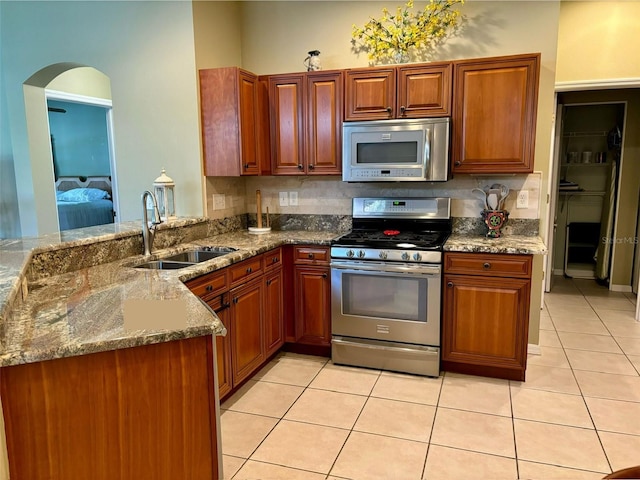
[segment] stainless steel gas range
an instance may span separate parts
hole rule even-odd
[[[451,231],[450,198],[353,198],[353,230],[333,241],[331,248],[332,357],[333,363],[375,368],[431,376],[439,376],[442,248]]]

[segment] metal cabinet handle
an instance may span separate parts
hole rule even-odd
[[[245,163],[244,166],[245,169],[248,169],[249,168],[249,164],[247,163]]]
[[[303,165],[302,164],[298,164],[297,167],[300,171],[301,170],[303,169]]]
[[[327,278],[327,274],[325,273],[323,273],[322,276],[323,279],[326,279]]]
[[[278,263],[279,259],[278,257],[273,257],[272,259],[272,263]]]
[[[488,262],[487,262],[483,264],[483,268],[485,269],[489,269],[491,268],[491,264]]]
[[[272,281],[270,278],[268,281],[267,279],[266,285],[269,286],[271,285]]]
[[[309,259],[313,259],[314,258],[314,254],[313,253],[309,253],[308,256]]]
[[[451,288],[454,285],[453,282],[447,282],[447,287]]]
[[[213,286],[211,285],[207,285],[205,288],[207,292],[209,292],[213,291]]]
[[[311,170],[312,170],[316,167],[312,164],[310,164],[308,168]]]
[[[460,166],[461,164],[461,162],[460,161],[456,161],[454,162],[455,166]]]
[[[234,297],[233,299],[233,303],[236,304],[238,303],[238,297]]]
[[[401,115],[405,115],[405,110],[406,110],[405,106],[401,106],[400,109],[400,111]]]
[[[247,273],[251,273],[252,272],[252,268],[250,267],[249,266],[246,270]]]
[[[392,112],[392,108],[391,107],[387,107],[386,110],[389,114],[390,113]]]

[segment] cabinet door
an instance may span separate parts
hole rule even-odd
[[[216,348],[218,377],[219,398],[222,399],[231,391],[232,387],[231,348],[229,313],[229,309],[225,308],[216,312],[218,317],[227,330],[227,335],[223,337],[221,336],[216,336]]]
[[[253,372],[262,362],[264,358],[263,313],[264,292],[263,279],[259,278],[231,291],[231,305],[230,310],[231,322],[231,336],[232,362],[233,381],[234,387]]]
[[[540,54],[524,56],[516,56],[456,62],[454,68],[454,89],[452,171],[456,173],[529,173],[533,171],[533,165]]]
[[[382,68],[355,70],[347,70],[345,78],[345,120],[350,121],[387,119],[394,118],[396,101],[396,72],[394,67]]]
[[[238,81],[238,95],[241,151],[241,175],[256,175],[260,174],[260,166],[257,151],[257,137],[258,131],[256,119],[256,113],[258,110],[258,81],[256,76],[245,71],[239,70]]]
[[[435,116],[450,116],[452,76],[452,63],[446,63],[442,64],[432,64],[416,67],[399,67],[398,72],[398,86],[397,117],[402,118],[415,118]]]
[[[283,286],[283,278],[282,269],[278,268],[265,276],[265,306],[264,310],[265,314],[265,358],[276,352],[284,343],[284,327]]]
[[[318,267],[296,266],[295,271],[296,324],[296,332],[297,342],[315,345],[328,346],[331,342],[330,299],[330,282],[329,267]]]
[[[444,275],[443,331],[442,358],[444,370],[456,371],[519,380],[523,380],[526,365],[530,287],[530,280],[512,278],[457,275]]]
[[[275,75],[269,77],[269,82],[271,125],[272,175],[298,175],[305,172],[304,157],[304,125],[303,121],[304,85],[304,74],[296,75]]]
[[[205,176],[226,176],[255,175],[260,173],[257,154],[257,117],[256,113],[258,105],[257,90],[257,77],[249,72],[234,67],[199,70],[200,87],[202,134]]]
[[[307,173],[318,175],[341,174],[343,101],[343,77],[342,72],[307,73],[307,101],[306,105],[307,117]]]

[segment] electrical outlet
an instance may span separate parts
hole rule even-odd
[[[516,208],[521,209],[529,208],[529,194],[528,190],[520,190],[517,196],[516,207]]]
[[[296,191],[291,191],[293,192],[289,192],[289,205],[292,206],[298,206],[298,192]]]
[[[289,206],[289,197],[288,192],[279,192],[279,204],[281,207],[284,206]]]
[[[213,206],[214,210],[226,209],[225,208],[225,195],[223,194],[213,194]]]

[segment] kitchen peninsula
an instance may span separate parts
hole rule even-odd
[[[6,240],[0,243],[1,282],[0,379],[11,478],[220,478],[219,423],[214,336],[226,333],[217,316],[183,285],[183,281],[246,259],[290,240],[307,243],[328,242],[336,233],[288,232],[258,239],[243,232],[220,235],[219,225],[204,219],[179,220],[159,230],[156,245],[166,254],[183,250],[187,245],[209,245],[216,241],[233,242],[238,252],[178,271],[152,270],[131,268],[144,260],[138,223],[95,227],[38,239]],[[131,300],[155,302],[178,301],[186,313],[186,326],[172,329],[129,329],[123,307]]]

